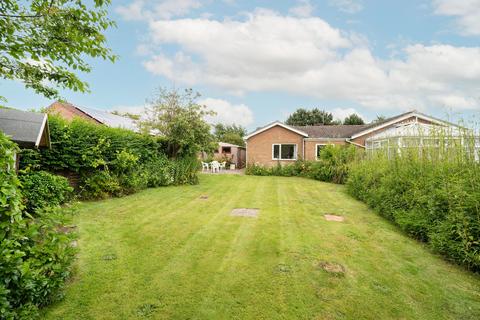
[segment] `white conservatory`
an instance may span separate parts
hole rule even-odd
[[[469,154],[474,155],[475,160],[479,160],[480,142],[479,136],[475,135],[473,130],[464,128],[453,124],[443,125],[423,123],[415,121],[400,124],[367,138],[365,145],[368,154],[373,154],[377,151],[383,151],[390,157],[401,154],[403,150],[408,150],[417,149],[421,152],[426,149],[447,151],[456,147],[462,146],[465,151]]]

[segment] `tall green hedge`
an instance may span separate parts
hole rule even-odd
[[[382,154],[351,165],[347,187],[350,194],[366,203],[381,215],[395,223],[408,234],[417,239],[427,242],[432,249],[448,259],[475,271],[480,271],[480,164],[459,149],[456,153],[450,150],[450,155],[431,156],[419,156],[419,152],[402,152],[402,156],[396,156],[390,159]]]
[[[42,150],[22,150],[21,169],[42,170],[57,173],[76,178],[75,182],[79,196],[84,199],[95,199],[129,194],[147,187],[175,184],[197,183],[197,160],[193,158],[181,159],[168,159],[165,153],[165,140],[152,136],[139,134],[126,129],[111,128],[76,119],[71,122],[66,121],[56,116],[49,116],[49,122],[52,148]]]
[[[69,171],[77,173],[86,173],[92,170],[108,168],[115,171],[117,164],[121,165],[118,159],[118,154],[123,151],[128,152],[138,159],[139,163],[144,163],[156,158],[163,153],[162,141],[154,137],[138,134],[129,130],[109,127],[92,123],[79,119],[69,122],[57,116],[49,115],[49,122],[50,135],[52,144],[51,148],[44,149],[39,152],[32,150],[23,150],[21,162],[22,167],[31,166],[54,172]]]
[[[38,315],[38,308],[45,305],[58,298],[65,280],[69,274],[69,267],[73,259],[75,250],[72,246],[73,235],[58,231],[58,227],[64,224],[66,216],[57,208],[48,208],[36,211],[34,215],[26,214],[22,204],[23,198],[20,189],[20,183],[15,172],[13,153],[18,151],[14,144],[0,132],[0,319],[30,319]]]

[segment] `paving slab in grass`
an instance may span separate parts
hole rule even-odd
[[[231,211],[230,215],[234,216],[251,217],[257,217],[258,215],[259,209],[257,208],[236,208]]]

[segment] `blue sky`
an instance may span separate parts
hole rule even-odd
[[[219,114],[213,121],[241,124],[251,129],[274,120],[282,120],[298,107],[317,107],[333,112],[339,119],[354,111],[370,121],[380,114],[388,116],[415,109],[440,117],[447,114],[467,118],[476,115],[480,107],[480,0],[369,1],[365,0],[285,1],[195,0],[114,0],[109,13],[119,26],[107,32],[108,44],[120,58],[115,64],[100,60],[92,61],[93,71],[79,76],[90,84],[91,93],[60,92],[71,103],[100,109],[139,111],[158,86],[192,87],[202,94],[202,102]],[[8,99],[8,105],[22,109],[41,108],[53,102],[24,88],[21,83],[1,80],[0,93]]]

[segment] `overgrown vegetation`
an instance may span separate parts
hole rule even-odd
[[[56,116],[49,116],[49,123],[51,135],[52,148],[43,150],[23,150],[21,165],[22,169],[33,170],[43,170],[68,176],[76,186],[79,196],[84,199],[96,199],[130,194],[147,187],[154,187],[175,184],[196,183],[197,160],[192,155],[176,159],[168,159],[166,152],[168,138],[159,138],[148,135],[142,135],[128,130],[111,128],[94,124],[78,119],[68,122]]]
[[[24,201],[25,208],[28,212],[32,213],[39,209],[44,209],[48,207],[63,205],[71,199],[73,195],[73,189],[66,178],[43,171],[39,171],[37,172],[24,172],[19,175],[19,179],[21,183],[21,189]]]
[[[45,207],[47,199],[41,199],[41,194],[35,195],[27,205],[30,210],[27,214],[23,206],[24,199],[21,192],[21,183],[15,174],[13,152],[18,151],[15,145],[11,142],[0,131],[0,282],[0,319],[32,319],[38,314],[38,308],[56,300],[61,294],[60,290],[69,274],[69,267],[73,259],[75,250],[72,245],[74,233],[64,233],[58,229],[65,224],[69,217],[65,210],[61,210],[57,207]],[[44,180],[45,175],[41,174],[35,177],[25,178],[26,185],[22,188],[28,196],[32,196],[34,187],[27,181],[54,181],[49,178]],[[45,190],[36,189],[45,195]],[[54,194],[50,196],[51,200],[55,198]]]
[[[378,152],[375,156],[351,165],[347,187],[351,195],[363,201],[376,210],[379,214],[392,221],[410,235],[429,244],[432,249],[450,260],[463,265],[474,271],[480,271],[480,164],[468,149],[473,150],[473,146],[455,145],[445,137],[439,139],[437,147],[414,147],[410,149],[402,149],[401,153]]]
[[[348,174],[350,163],[361,156],[361,152],[358,148],[351,146],[327,145],[321,151],[317,161],[309,161],[299,160],[289,165],[282,165],[279,161],[276,166],[271,167],[267,167],[254,164],[247,165],[246,173],[251,175],[270,176],[296,176],[310,178],[317,180],[342,184],[346,181]]]

